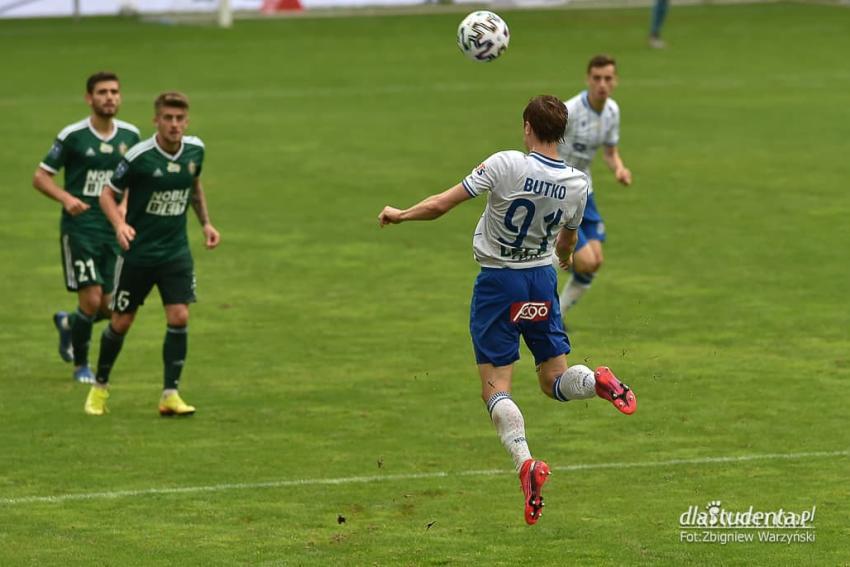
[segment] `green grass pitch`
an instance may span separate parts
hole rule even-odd
[[[485,65],[467,61],[453,44],[459,14],[241,21],[229,32],[205,26],[168,26],[113,19],[0,22],[0,267],[0,565],[331,565],[848,564],[850,531],[847,386],[850,375],[850,238],[847,148],[850,12],[846,7],[792,4],[672,7],[664,32],[671,48],[654,52],[645,47],[649,10],[505,11],[513,43],[501,60]],[[529,353],[517,364],[514,392],[525,415],[532,452],[553,466],[544,517],[533,529],[523,525],[519,486],[482,405],[468,334],[468,302],[477,267],[471,258],[470,237],[484,201],[466,203],[438,222],[377,229],[376,217],[383,204],[405,206],[453,184],[497,149],[521,148],[521,109],[532,95],[551,92],[566,98],[581,89],[585,61],[602,50],[620,61],[621,151],[636,180],[631,188],[619,188],[601,165],[595,171],[598,200],[609,230],[604,270],[569,321],[575,361],[609,365],[639,394],[639,411],[626,418],[601,401],[559,404],[539,394]],[[125,99],[120,116],[151,134],[152,100],[161,90],[182,89],[192,98],[191,131],[208,145],[204,177],[213,219],[224,237],[219,251],[203,252],[196,221],[189,219],[200,283],[182,392],[200,410],[192,420],[162,420],[156,415],[164,318],[155,294],[142,309],[113,374],[111,415],[98,419],[82,414],[85,393],[56,355],[51,313],[75,304],[62,285],[58,245],[58,207],[30,188],[31,174],[60,128],[87,115],[82,98],[85,75],[105,67],[120,73]],[[817,508],[814,544],[691,544],[680,542],[679,515],[714,499],[730,510]]]

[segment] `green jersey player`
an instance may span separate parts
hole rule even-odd
[[[156,135],[140,143],[125,155],[100,198],[100,205],[112,225],[122,252],[116,264],[115,287],[112,303],[113,312],[110,323],[102,334],[96,377],[85,404],[85,413],[92,415],[106,414],[107,387],[110,372],[120,352],[124,338],[151,289],[156,284],[164,306],[167,324],[163,350],[164,370],[164,389],[159,405],[160,415],[193,415],[195,408],[184,403],[178,392],[178,385],[187,350],[187,327],[189,316],[189,304],[195,301],[195,280],[193,262],[187,236],[186,217],[187,207],[190,203],[202,226],[207,249],[215,248],[220,243],[220,235],[210,221],[200,177],[204,159],[204,146],[199,138],[184,135],[188,122],[189,101],[182,93],[168,92],[160,95],[154,102]],[[126,216],[121,214],[116,201],[127,192]]]
[[[118,247],[109,223],[99,207],[98,201],[103,187],[126,152],[139,141],[139,130],[134,126],[114,118],[120,106],[121,98],[118,78],[114,73],[100,72],[87,78],[85,99],[91,110],[91,116],[61,129],[47,155],[36,170],[33,182],[35,188],[63,205],[60,227],[61,254],[66,288],[78,294],[78,307],[72,315],[60,310],[53,317],[60,336],[59,355],[67,362],[74,362],[74,378],[81,382],[94,382],[94,376],[88,365],[88,349],[94,321],[107,317],[115,263]],[[64,188],[59,186],[53,177],[64,167]]]

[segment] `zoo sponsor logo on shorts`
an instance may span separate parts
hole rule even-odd
[[[525,321],[537,322],[547,320],[551,309],[551,302],[547,301],[539,302],[532,301],[528,302],[516,302],[511,305],[510,316],[511,322],[516,323],[522,320]]]

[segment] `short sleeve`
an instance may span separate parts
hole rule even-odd
[[[130,164],[125,157],[123,158],[115,169],[113,174],[109,181],[109,185],[116,193],[121,194],[129,186],[130,170]]]
[[[483,162],[474,168],[470,174],[465,177],[462,181],[463,186],[472,197],[476,197],[484,192],[490,191],[495,187],[498,180],[502,175],[506,168],[507,162],[503,151],[490,156]]]
[[[64,166],[67,152],[63,141],[57,138],[53,143],[47,154],[40,164],[40,167],[51,173],[55,174]]]
[[[194,175],[195,178],[199,178],[202,170],[205,153],[202,151],[199,156],[198,161]]]
[[[619,142],[620,115],[618,110],[612,117],[611,125],[606,134],[604,142],[605,146],[617,146]]]
[[[584,181],[585,185],[579,204],[573,216],[568,219],[564,224],[564,227],[569,230],[577,230],[580,226],[583,218],[587,200],[589,183],[585,177]]]

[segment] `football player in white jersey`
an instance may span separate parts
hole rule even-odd
[[[566,163],[590,175],[590,166],[598,147],[603,146],[603,159],[619,183],[628,186],[632,181],[632,173],[625,166],[618,152],[620,117],[619,105],[610,97],[617,84],[616,61],[607,55],[597,55],[590,60],[587,67],[587,90],[583,91],[566,102],[569,120],[562,142],[558,146],[559,155]],[[564,313],[588,290],[596,273],[603,263],[602,244],[605,240],[605,227],[595,202],[592,179],[590,179],[589,193],[583,219],[579,228],[572,269],[572,276],[560,294],[560,303]]]
[[[523,338],[535,358],[540,387],[546,395],[561,402],[598,396],[608,400],[622,413],[631,414],[636,408],[635,395],[604,366],[594,372],[584,365],[567,366],[566,354],[570,352],[570,343],[563,326],[557,295],[557,275],[552,266],[553,251],[564,268],[568,267],[587,198],[588,176],[558,159],[557,145],[567,125],[566,106],[555,96],[543,95],[531,99],[523,113],[524,141],[529,153],[504,151],[493,154],[455,186],[404,210],[386,206],[377,218],[381,227],[406,221],[436,219],[461,203],[487,192],[487,203],[473,236],[473,255],[481,267],[471,299],[470,330],[481,382],[483,400],[505,449],[512,455],[524,496],[525,522],[536,524],[543,505],[542,488],[550,472],[547,463],[532,458],[525,435],[523,415],[511,396],[513,363],[519,359],[519,337]]]

